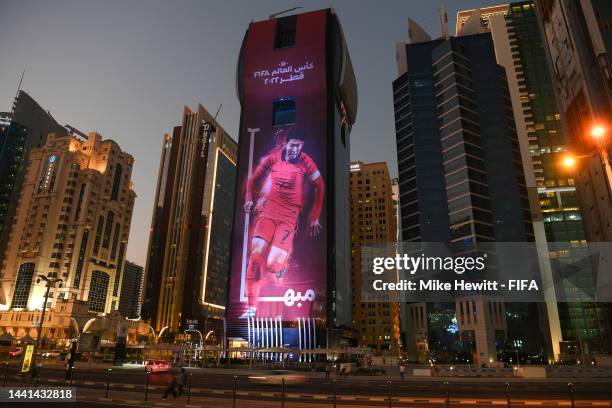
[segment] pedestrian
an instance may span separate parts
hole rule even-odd
[[[184,386],[186,381],[186,378],[185,367],[181,368],[180,372],[177,378],[178,394],[180,396],[182,396]]]
[[[330,374],[331,368],[329,363],[327,363],[325,367],[325,377],[326,379],[330,379]]]
[[[404,380],[405,371],[405,367],[404,364],[400,364],[400,374],[401,380]]]
[[[177,397],[177,390],[176,392],[177,384],[177,377],[173,376],[171,381],[165,392],[163,396],[163,399],[167,399],[168,395],[168,394],[172,393],[174,399],[175,398]]]

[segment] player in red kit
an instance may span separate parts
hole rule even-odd
[[[258,211],[252,235],[246,278],[248,308],[240,318],[255,317],[260,280],[268,273],[279,276],[285,268],[292,251],[293,243],[309,183],[314,186],[314,197],[308,220],[309,236],[314,237],[320,234],[322,227],[319,219],[322,209],[325,185],[321,175],[313,159],[302,151],[304,146],[304,137],[299,130],[293,129],[288,133],[286,142],[282,148],[276,149],[263,158],[255,169],[248,183],[244,207],[245,212]],[[253,192],[258,183],[264,184],[259,189],[256,205],[253,200]]]

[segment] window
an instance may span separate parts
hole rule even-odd
[[[119,189],[120,188],[122,172],[122,167],[120,164],[116,164],[116,165],[113,184],[111,195],[111,200],[113,201],[117,201]]]
[[[89,292],[88,300],[89,306],[89,311],[96,312],[104,312],[107,294],[109,283],[109,275],[103,271],[93,270],[92,277]]]
[[[106,224],[102,243],[102,247],[108,249],[109,247],[112,229],[113,225],[114,217],[114,213],[111,211],[109,211],[106,221]]]
[[[102,231],[104,224],[104,217],[100,216],[98,222],[98,223],[96,231],[96,235],[94,243],[93,253],[96,255],[98,254],[100,246],[100,242],[102,233]]]
[[[293,124],[295,123],[296,101],[296,97],[287,97],[273,100],[273,126],[280,126]]]
[[[15,290],[12,301],[12,308],[26,308],[34,272],[35,263],[25,263],[20,266],[18,275],[15,286]]]
[[[275,48],[286,48],[295,46],[296,26],[297,16],[295,15],[279,18],[277,21],[275,41]]]
[[[73,284],[73,288],[79,288],[82,271],[84,263],[86,248],[87,248],[89,231],[85,229],[82,236],[77,263]]]

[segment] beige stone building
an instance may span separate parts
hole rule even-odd
[[[397,301],[375,302],[362,302],[361,295],[362,276],[361,265],[361,246],[395,243],[397,238],[396,217],[397,209],[393,198],[392,183],[386,162],[372,163],[353,162],[350,166],[351,216],[352,267],[353,323],[359,332],[358,345],[365,347],[371,347],[377,355],[384,354],[398,354],[400,342],[400,326],[399,305]]]
[[[43,281],[36,282],[39,275],[63,279],[63,286],[52,289],[46,306],[56,312],[64,307],[67,300],[86,301],[88,314],[108,313],[117,308],[123,267],[135,197],[131,180],[133,158],[111,140],[104,140],[98,133],[92,132],[88,136],[75,130],[68,136],[49,135],[44,146],[31,150],[28,167],[0,274],[0,310],[9,313],[23,312],[13,319],[36,319],[31,312],[42,309],[46,287]],[[8,314],[2,313],[3,327]]]

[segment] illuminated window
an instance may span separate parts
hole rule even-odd
[[[280,126],[293,124],[295,123],[296,103],[296,97],[287,97],[273,100],[273,126]]]
[[[109,275],[103,271],[94,270],[92,274],[91,282],[90,286],[88,299],[89,307],[89,311],[96,312],[104,312],[104,311],[109,283]]]
[[[275,48],[286,48],[295,46],[296,28],[296,24],[297,16],[293,15],[278,19],[277,22],[275,42]]]
[[[15,285],[15,290],[12,301],[12,308],[24,308],[27,306],[27,302],[29,295],[33,277],[35,263],[25,263],[20,266],[19,271]]]

